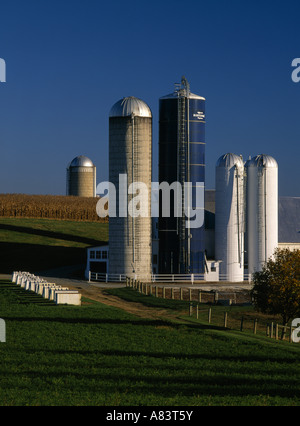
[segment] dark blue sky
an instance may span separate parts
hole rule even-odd
[[[82,154],[92,158],[97,168],[97,183],[108,179],[108,116],[111,106],[123,96],[135,96],[144,100],[151,108],[153,115],[153,143],[154,165],[153,181],[157,179],[158,109],[158,98],[172,92],[175,84],[184,74],[191,85],[191,91],[206,98],[206,188],[214,188],[215,163],[222,154],[229,152],[243,155],[244,159],[257,154],[264,153],[274,156],[279,164],[279,195],[300,196],[300,146],[300,84],[291,81],[292,60],[300,56],[299,18],[300,14],[300,1],[194,0],[111,1],[87,0],[2,0],[0,7],[0,55],[7,63],[7,83],[0,83],[0,140],[1,148],[0,193],[65,194],[66,166],[76,156]]]

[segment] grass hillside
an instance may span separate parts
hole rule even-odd
[[[56,268],[74,265],[84,265],[86,262],[86,247],[96,245],[106,244],[108,240],[108,224],[94,222],[45,219],[11,218],[0,218],[0,273],[10,273],[16,270],[25,270],[34,273]]]
[[[0,343],[1,370],[0,405],[29,405],[148,406],[206,406],[210,405],[275,406],[299,406],[300,367],[299,362],[299,345],[210,326],[207,322],[192,323],[179,318],[175,321],[168,319],[149,319],[137,317],[122,310],[88,300],[81,307],[56,305],[7,281],[0,281],[0,295],[1,317],[6,321],[6,343]]]

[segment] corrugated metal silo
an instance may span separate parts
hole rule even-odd
[[[69,165],[67,169],[67,195],[71,196],[92,197],[96,197],[96,168],[91,160],[85,156],[81,155],[74,158]]]
[[[174,93],[160,98],[159,103],[159,183],[166,182],[170,185],[174,182],[180,182],[183,190],[184,182],[191,182],[192,188],[192,208],[202,210],[204,216],[205,155],[205,98],[191,93],[187,81],[183,76],[180,88],[176,87]],[[181,218],[174,216],[173,199],[171,197],[171,217],[163,217],[160,211],[159,224],[159,265],[160,273],[204,273],[204,252],[205,248],[204,233],[204,222],[201,227],[195,228],[186,225],[186,216],[184,212],[184,205],[181,206],[182,214]],[[196,207],[195,191],[197,186],[202,188],[202,198]],[[160,194],[160,207],[162,204],[162,194]]]
[[[251,274],[262,269],[264,264],[273,254],[278,245],[278,165],[275,159],[268,155],[260,154],[247,161],[245,165],[247,178],[247,231],[248,265],[248,273]]]
[[[152,253],[151,234],[152,230],[151,207],[152,150],[152,112],[146,103],[136,97],[128,97],[120,100],[112,107],[109,116],[109,181],[115,185],[116,191],[116,217],[109,217],[109,274],[125,274],[132,277],[136,274],[138,279],[150,279],[152,271]],[[125,195],[119,199],[120,190],[127,192],[130,185],[135,182],[140,182],[146,185],[147,193],[139,194],[141,207],[144,206],[146,211],[143,212],[143,216],[132,217],[128,207],[135,194]],[[126,175],[127,182],[120,189],[119,184],[120,175]]]
[[[216,183],[215,206],[215,249],[216,259],[221,261],[220,266],[220,279],[229,281],[240,282],[244,280],[244,188],[244,165],[241,157],[232,153],[228,153],[220,157],[216,164]]]

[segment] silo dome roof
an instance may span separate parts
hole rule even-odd
[[[244,167],[243,166],[243,160],[241,156],[232,153],[228,153],[223,155],[217,160],[216,167],[222,167],[231,168],[235,166],[235,165]]]
[[[140,99],[130,96],[132,97],[126,97],[121,99],[113,105],[110,111],[109,117],[124,117],[133,115],[141,117],[147,117],[151,118],[152,114],[150,108],[145,102]]]
[[[272,156],[263,154],[259,154],[261,155],[257,155],[251,159],[247,161],[247,167],[270,167],[277,168],[278,166],[277,162]]]
[[[71,161],[70,166],[71,167],[94,167],[94,165],[92,161],[87,157],[83,155],[81,155],[76,157]]]

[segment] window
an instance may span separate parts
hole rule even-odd
[[[107,251],[103,251],[102,253],[102,257],[103,259],[107,259],[108,255],[107,257]]]
[[[90,259],[95,259],[95,251],[90,251]]]
[[[101,251],[96,251],[96,259],[101,259]]]

